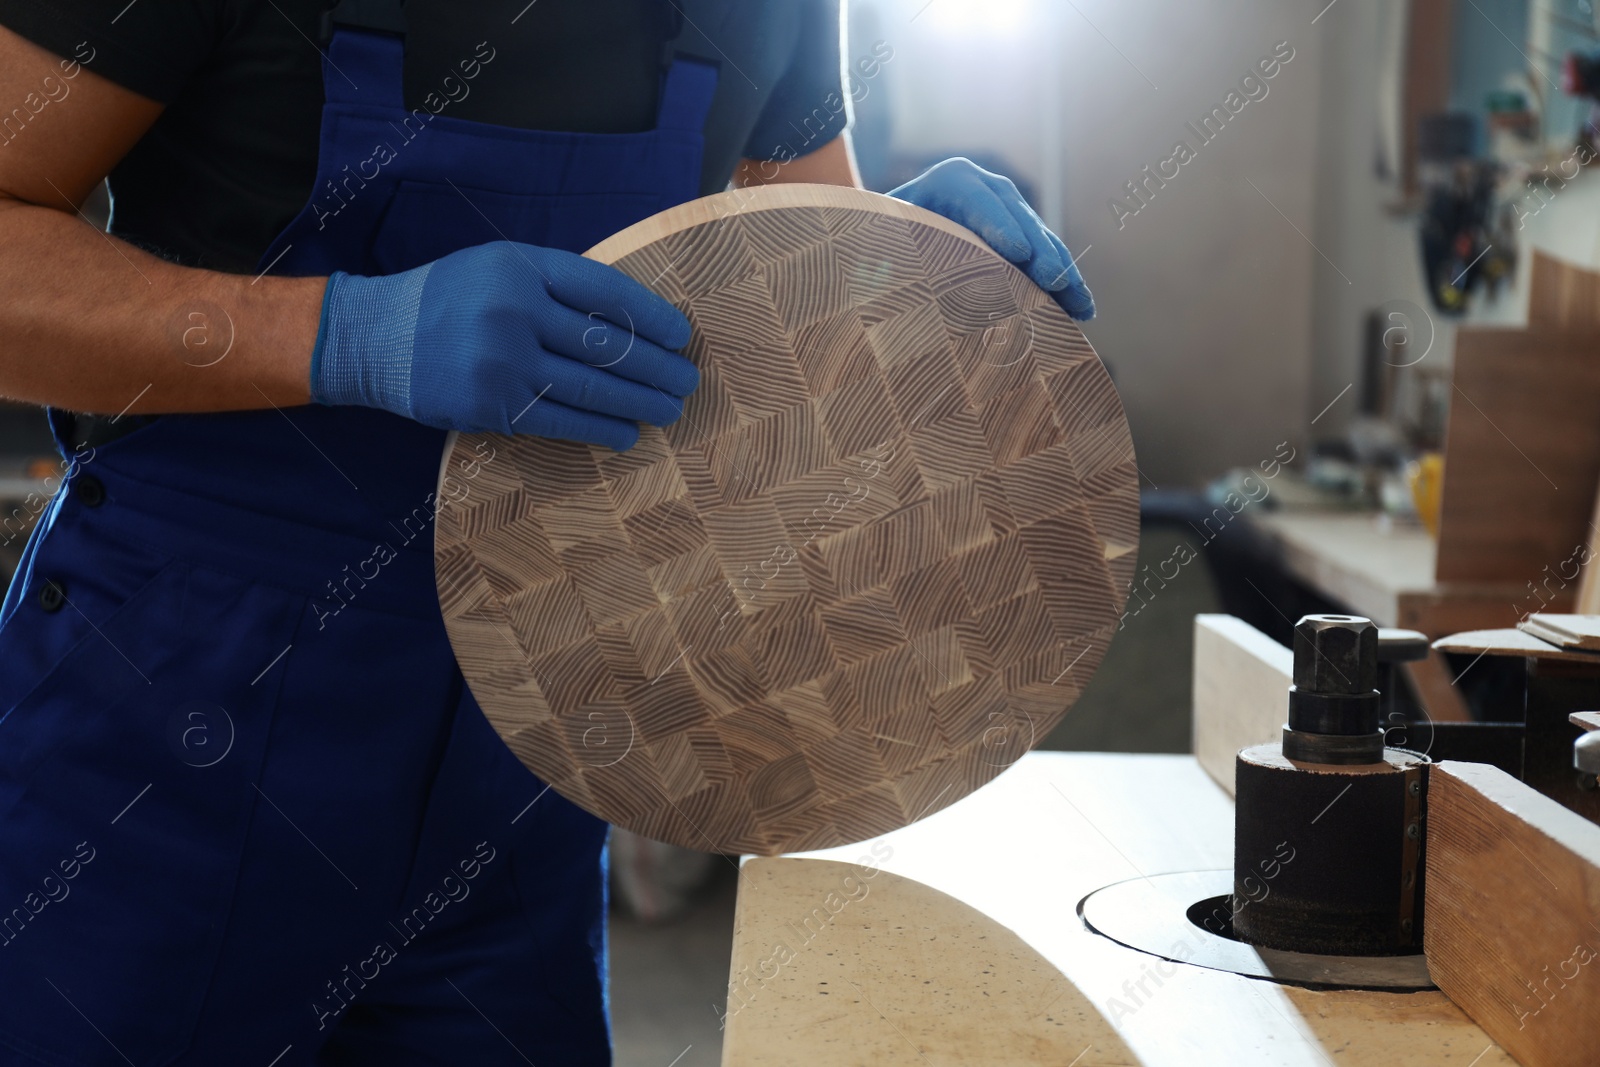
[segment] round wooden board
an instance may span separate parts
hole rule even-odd
[[[681,420],[624,453],[525,436],[455,435],[445,451],[436,537],[437,578],[445,624],[464,674],[489,720],[523,762],[564,796],[604,819],[651,837],[698,849],[766,854],[834,846],[894,830],[947,806],[999,774],[1059,722],[1093,672],[1117,627],[1137,555],[1138,491],[1131,437],[1112,382],[1080,331],[1044,293],[962,227],[884,195],[834,187],[785,185],[717,194],[643,221],[590,250],[684,308],[695,328],[687,353],[704,375]]]

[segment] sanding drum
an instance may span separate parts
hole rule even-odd
[[[1377,956],[1420,952],[1423,932],[1423,855],[1427,756],[1386,745],[1379,723],[1378,628],[1365,618],[1339,615],[1305,616],[1295,627],[1293,684],[1289,692],[1289,714],[1281,742],[1243,749],[1237,757],[1233,933],[1241,940],[1278,949],[1330,955]]]

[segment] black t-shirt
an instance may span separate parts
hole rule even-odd
[[[839,0],[408,0],[405,84],[408,108],[423,106],[430,92],[448,96],[448,115],[519,128],[611,133],[652,129],[666,45],[722,68],[707,129],[701,191],[722,190],[740,157],[785,160],[808,153],[835,137],[848,123],[847,95],[842,88]],[[167,106],[159,121],[110,175],[114,233],[181,263],[251,274],[266,247],[307,202],[314,178],[322,99],[321,54],[329,0],[0,0],[0,24],[93,72]]]

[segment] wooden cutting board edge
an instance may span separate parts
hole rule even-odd
[[[737,214],[777,209],[810,207],[866,210],[898,216],[942,231],[988,251],[991,247],[972,231],[940,215],[894,197],[857,188],[823,184],[787,183],[735,189],[693,200],[653,216],[623,230],[590,248],[584,256],[610,265],[646,245],[689,228]]]
[[[1000,260],[992,248],[973,232],[937,214],[882,194],[840,186],[795,184],[734,190],[692,201],[635,224],[591,248],[584,255],[599,262],[614,263],[648,245],[698,226],[750,212],[791,208],[817,208],[867,212],[895,217],[938,231]],[[461,433],[452,430],[446,437],[440,463],[438,492],[442,494]],[[1112,389],[1117,408],[1122,413],[1121,398]],[[434,534],[437,553],[440,526],[436,522]]]

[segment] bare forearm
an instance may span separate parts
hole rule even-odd
[[[800,183],[829,184],[861,188],[849,132],[845,131],[813,152],[784,163],[748,159],[742,160],[733,177],[733,184],[738,187],[767,184]]]
[[[0,198],[0,396],[80,411],[110,414],[232,410],[304,403],[308,398],[309,361],[316,335],[325,278],[251,278],[175,266],[100,232],[72,213]]]

